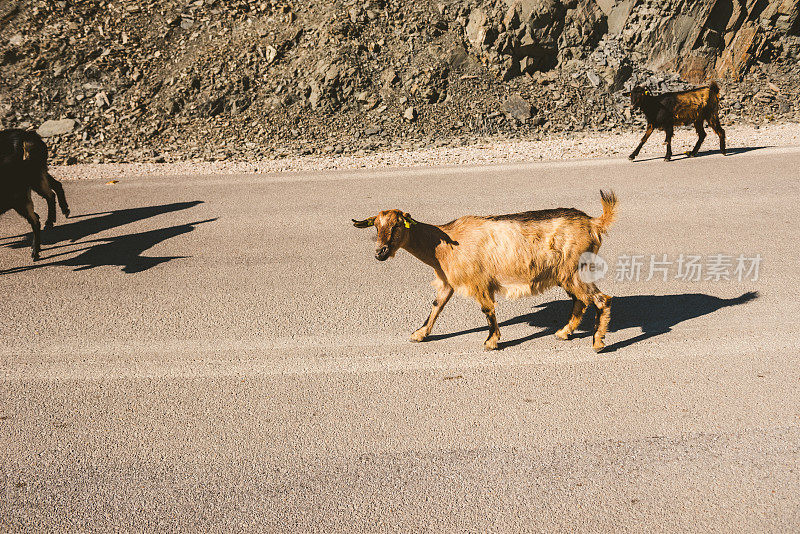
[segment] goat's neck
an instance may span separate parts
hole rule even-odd
[[[639,107],[642,111],[648,118],[653,117],[657,114],[659,107],[659,101],[651,96],[645,96],[642,101]]]
[[[439,269],[439,261],[436,256],[436,249],[446,235],[442,230],[435,226],[423,223],[417,223],[411,227],[408,240],[403,248],[424,263],[428,264],[435,269]]]

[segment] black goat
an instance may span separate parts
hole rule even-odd
[[[663,130],[666,135],[666,152],[665,161],[670,161],[672,154],[671,142],[675,125],[694,125],[699,138],[693,149],[686,154],[691,157],[696,155],[706,135],[703,125],[705,120],[720,138],[720,151],[725,155],[725,132],[719,121],[719,86],[713,82],[708,86],[686,91],[664,93],[660,95],[653,95],[647,90],[641,87],[635,87],[630,93],[632,108],[643,110],[648,122],[646,131],[635,151],[628,158],[633,161],[655,128]]]
[[[65,216],[69,217],[69,209],[61,183],[51,176],[47,170],[48,149],[41,137],[36,132],[17,129],[0,131],[0,214],[13,209],[29,222],[32,229],[32,257],[34,261],[39,260],[40,244],[40,220],[35,212],[30,191],[35,191],[47,201],[48,211],[45,228],[52,227],[56,219],[55,206],[57,197],[61,210]]]

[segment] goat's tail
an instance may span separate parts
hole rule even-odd
[[[613,190],[607,193],[601,190],[600,192],[603,209],[603,214],[599,217],[593,218],[593,222],[597,230],[598,234],[605,234],[616,218],[618,200]]]
[[[709,104],[711,104],[712,108],[717,109],[719,105],[720,99],[720,89],[718,85],[714,80],[708,85],[709,93]]]

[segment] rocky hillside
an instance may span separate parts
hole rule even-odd
[[[203,160],[273,158],[294,154],[355,152],[426,145],[463,144],[492,135],[538,138],[556,132],[634,128],[641,119],[632,115],[622,92],[637,83],[657,91],[681,88],[713,78],[723,85],[723,121],[800,120],[800,63],[800,0],[460,0],[388,2],[384,0],[287,1],[203,0],[182,1],[86,0],[7,0],[0,5],[0,122],[3,127],[37,128],[50,139],[54,162]]]

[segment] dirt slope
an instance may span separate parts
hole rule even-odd
[[[722,24],[715,2],[694,2],[690,20],[676,0],[660,11],[649,1],[542,0],[477,2],[285,1],[59,1],[7,1],[0,9],[0,121],[3,127],[39,128],[52,145],[54,162],[262,159],[309,153],[357,153],[376,149],[468,144],[487,136],[540,138],[554,132],[639,128],[621,92],[637,82],[661,90],[684,87],[699,72],[721,76],[726,46],[714,48],[711,33]],[[798,66],[794,49],[797,39],[796,2],[772,2],[754,18],[749,11],[739,26],[758,25],[758,44],[747,59],[722,77],[724,122],[798,120]],[[657,50],[653,21],[664,21],[676,41]],[[721,43],[737,41],[740,30],[719,33]],[[691,47],[684,34],[699,35]]]

